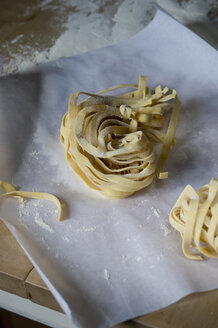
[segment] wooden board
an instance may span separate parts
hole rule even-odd
[[[30,272],[30,273],[25,281],[26,290],[27,292],[27,297],[33,302],[49,308],[60,312],[63,312],[61,308],[42,279],[41,278],[35,268]]]
[[[0,219],[0,289],[17,295],[22,297],[26,297],[25,281],[27,277],[33,268],[33,266],[13,236],[2,221]]]
[[[218,290],[214,290],[209,292],[195,293],[187,296],[170,306],[155,312],[146,315],[136,319],[135,321],[143,325],[154,328],[214,328],[218,327]]]

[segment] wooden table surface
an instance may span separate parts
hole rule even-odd
[[[45,284],[13,236],[2,221],[0,219],[0,289],[30,300],[33,302],[57,311],[62,312],[62,310]],[[161,328],[218,328],[218,290],[213,291],[193,294],[186,297],[170,306],[160,310],[121,324],[117,325],[116,328],[138,328],[142,327]]]

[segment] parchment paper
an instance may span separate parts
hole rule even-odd
[[[186,184],[192,184],[196,189],[209,182],[212,177],[218,177],[217,129],[218,125],[218,56],[214,49],[187,29],[165,14],[158,10],[155,19],[141,32],[129,40],[118,45],[97,50],[40,66],[35,71],[27,74],[0,77],[0,178],[18,185],[24,190],[44,191],[54,193],[65,202],[65,220],[61,223],[56,220],[57,215],[55,206],[49,202],[27,201],[22,205],[16,200],[5,200],[0,203],[0,214],[35,266],[64,310],[78,327],[108,327],[118,322],[162,308],[192,292],[218,288],[217,275],[218,263],[215,259],[198,262],[187,260],[182,254],[180,234],[171,229],[168,223],[168,213]],[[88,188],[67,166],[63,147],[59,141],[59,131],[63,114],[67,111],[67,105],[70,94],[77,91],[96,92],[106,87],[121,83],[137,83],[139,74],[148,75],[148,85],[152,88],[159,84],[176,89],[182,102],[182,107],[177,134],[177,145],[170,155],[166,167],[169,172],[169,179],[162,181],[155,181],[153,185],[127,199],[114,201],[107,200]]]

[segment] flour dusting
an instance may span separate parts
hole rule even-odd
[[[7,22],[7,29],[3,23],[0,31],[3,41],[0,45],[0,52],[6,59],[3,66],[3,73],[8,73],[28,70],[34,68],[37,64],[47,62],[56,59],[58,68],[62,65],[58,59],[62,57],[70,56],[93,49],[114,44],[129,38],[144,28],[153,18],[155,13],[155,9],[151,7],[150,1],[140,0],[121,0],[113,1],[103,0],[99,1],[95,0],[90,1],[84,0],[56,0],[54,1],[41,1],[35,2],[33,6],[31,1],[14,1],[9,11],[3,1],[0,1],[0,11]],[[202,32],[201,22],[209,24],[213,17],[209,15],[215,7],[215,1],[209,0],[154,0],[158,4],[183,24],[187,25],[195,31],[202,35],[206,40],[211,41],[211,36],[213,39],[213,44],[217,46],[217,41],[215,37],[216,25],[212,26],[211,24]],[[17,10],[19,13],[19,18],[17,18]]]
[[[46,223],[44,221],[39,215],[39,213],[36,214],[34,219],[37,224],[42,228],[50,232],[50,233],[54,233],[54,230]]]
[[[105,280],[109,280],[110,278],[110,272],[106,269],[104,269],[104,278]]]
[[[39,157],[38,158],[39,154],[39,151],[33,150],[35,151],[30,152],[29,154],[30,156],[35,158],[37,161]]]
[[[157,209],[153,207],[151,207],[151,209],[153,213],[156,217],[160,217],[160,211]]]
[[[33,199],[32,204],[34,207],[38,207],[40,204],[40,200],[34,200]]]
[[[162,224],[160,226],[161,231],[162,229],[165,237],[170,233],[171,233],[171,231],[166,225]]]
[[[70,242],[70,240],[67,236],[63,236],[62,239],[67,242]]]
[[[20,203],[18,213],[19,213],[20,221],[20,222],[24,228],[25,227],[28,231],[28,227],[24,220],[25,212],[26,212],[25,201],[21,202]]]
[[[94,227],[81,227],[75,230],[78,232],[94,232],[96,230],[96,226],[92,226]]]
[[[22,217],[30,215],[30,212],[26,205],[26,201],[22,201],[24,202],[20,202],[19,209],[19,217],[22,218]]]

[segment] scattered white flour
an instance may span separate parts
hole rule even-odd
[[[62,239],[67,242],[70,242],[70,240],[67,236],[63,236]]]
[[[15,38],[12,40],[11,39],[11,44],[13,44],[17,42],[21,39],[22,39],[24,35],[22,34],[19,35]]]
[[[19,216],[21,220],[22,225],[26,226],[26,228],[28,228],[23,220],[24,219],[26,218],[29,219],[33,217],[36,223],[45,230],[50,231],[48,232],[54,233],[55,231],[40,217],[40,213],[38,212],[38,208],[37,208],[40,204],[40,200],[31,200],[30,204],[29,202],[25,200],[24,202],[20,202],[19,207]],[[47,212],[46,212],[42,215],[48,217]],[[49,212],[52,213],[54,212]]]
[[[146,198],[145,198],[141,200],[136,199],[135,204],[134,202],[134,206],[138,208],[139,207],[143,207],[147,206],[148,199]]]
[[[38,158],[39,153],[40,152],[35,150],[31,152],[28,154],[32,157],[33,157],[38,160],[39,156]]]
[[[34,219],[37,224],[44,229],[52,233],[54,233],[54,231],[48,224],[43,221],[43,220],[39,215],[39,213],[36,214]]]
[[[28,227],[26,223],[25,223],[23,219],[25,215],[26,209],[25,204],[26,206],[25,202],[20,202],[19,208],[19,212],[20,222],[22,225],[23,226],[27,229],[28,229]]]
[[[75,230],[78,232],[92,232],[96,230],[96,226],[92,227],[82,227]]]
[[[137,256],[136,259],[137,262],[140,262],[142,258],[140,257],[142,256]]]
[[[157,209],[153,207],[151,207],[151,211],[152,210],[154,215],[157,217],[161,216],[160,215],[160,211]]]
[[[110,272],[106,269],[104,269],[104,278],[105,280],[109,280],[110,278]]]
[[[165,238],[170,232],[171,234],[171,231],[166,225],[162,224],[161,223],[160,228],[162,230],[163,230]]]
[[[20,202],[19,209],[19,215],[21,219],[23,216],[27,216],[31,214],[30,213],[29,209],[27,209],[26,205],[26,201],[22,201],[24,202]]]
[[[146,199],[145,197],[142,201],[141,199],[141,204],[146,204],[148,201],[147,197]]]
[[[24,202],[20,202],[19,209],[19,213],[22,214],[23,209],[24,211],[25,205],[25,200]]]
[[[128,280],[125,278],[123,278],[122,281],[124,283]]]
[[[45,118],[41,118],[41,124],[37,124],[35,133],[34,131],[33,141],[37,146],[40,150],[40,154],[42,158],[48,163],[51,169],[55,170],[55,183],[63,183],[71,187],[75,185],[75,179],[70,168],[66,163],[63,147],[58,140],[58,135],[56,139],[52,134],[48,133],[47,129],[43,122]],[[83,188],[83,184],[78,181],[77,185],[78,192],[80,187]]]
[[[121,258],[122,263],[125,263],[127,259],[127,256],[126,255],[122,255],[122,260]]]
[[[40,200],[34,200],[33,199],[32,204],[34,207],[38,207],[40,203]]]
[[[96,48],[113,44],[127,39],[142,29],[150,22],[154,15],[154,9],[151,9],[150,1],[140,0],[121,0],[113,1],[103,0],[99,1],[75,0],[55,0],[51,5],[49,1],[39,1],[37,5],[32,6],[24,1],[19,5],[19,15],[23,12],[22,18],[23,22],[21,25],[20,20],[10,21],[10,16],[15,15],[16,6],[12,7],[9,13],[6,6],[2,5],[2,10],[5,9],[6,21],[9,14],[7,29],[3,26],[0,31],[3,36],[4,41],[0,47],[4,56],[8,58],[3,67],[3,72],[6,73],[30,69],[37,64],[56,59],[66,56],[70,56]],[[161,0],[156,0],[155,2],[161,6],[175,18],[194,29],[199,24],[198,32],[202,35],[202,27],[199,23],[209,23],[208,13],[215,1],[207,0],[191,0],[187,1]],[[214,33],[215,35],[215,25],[214,31],[207,27],[208,33],[204,28],[204,36],[206,39]],[[44,33],[49,35],[49,39],[41,36]],[[214,36],[214,44],[218,44],[217,43]],[[35,18],[37,15],[38,23]],[[47,28],[44,32],[45,25]],[[55,17],[55,25],[53,17]]]

